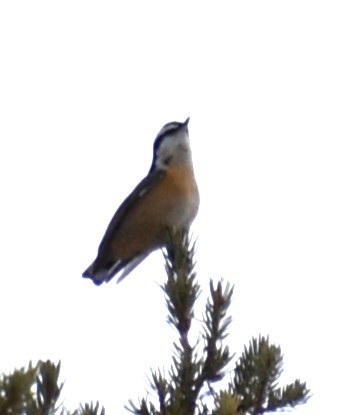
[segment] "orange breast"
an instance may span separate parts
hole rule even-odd
[[[169,227],[178,227],[189,226],[197,213],[199,200],[197,187],[192,171],[178,169],[176,170],[169,169],[162,180],[152,189],[151,189],[138,200],[135,207],[131,209],[123,221],[121,226],[115,233],[112,238],[110,245],[110,251],[114,258],[127,259],[144,252],[149,252],[163,245],[165,238],[165,230]]]

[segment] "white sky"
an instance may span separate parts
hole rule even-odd
[[[98,398],[110,413],[121,413],[129,398],[144,397],[150,367],[167,366],[174,334],[165,322],[166,308],[160,285],[166,280],[160,253],[153,254],[120,285],[113,283],[98,287],[81,278],[82,271],[92,261],[104,231],[116,208],[150,168],[153,139],[164,123],[191,116],[190,131],[194,161],[201,194],[201,211],[192,229],[197,241],[197,271],[206,297],[209,278],[230,280],[235,286],[230,344],[232,352],[240,353],[251,337],[262,333],[281,346],[284,356],[283,382],[291,382],[297,377],[307,381],[314,397],[294,414],[334,413],[339,404],[340,344],[340,281],[341,215],[340,178],[341,15],[338,1],[243,1],[233,2],[171,1],[120,2],[116,1],[4,1],[0,3],[0,164],[1,186],[0,244],[1,256],[0,311],[1,326],[0,367],[3,372],[39,359],[61,360],[65,404],[71,408]]]

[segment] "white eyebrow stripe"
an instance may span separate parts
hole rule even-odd
[[[157,136],[158,137],[165,134],[166,133],[173,130],[175,131],[176,130],[181,126],[181,124],[177,122],[172,122],[167,124],[162,128]]]

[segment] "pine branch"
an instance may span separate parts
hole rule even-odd
[[[233,288],[220,282],[215,285],[210,280],[210,293],[204,312],[200,337],[192,346],[189,340],[189,335],[194,315],[194,306],[201,290],[194,271],[194,245],[190,241],[186,231],[170,233],[165,255],[167,280],[163,288],[169,315],[168,320],[178,333],[178,339],[174,344],[174,353],[170,370],[165,374],[159,370],[151,373],[150,385],[158,400],[157,406],[143,398],[136,406],[131,400],[127,409],[136,415],[259,415],[266,413],[289,408],[306,402],[310,396],[306,385],[298,380],[283,387],[278,387],[278,380],[282,371],[283,359],[280,348],[269,343],[269,339],[261,336],[252,339],[237,362],[226,390],[215,391],[213,383],[224,378],[224,372],[232,357],[228,347],[224,344],[231,322],[231,318],[228,313],[233,293]],[[73,412],[69,412],[57,405],[63,385],[59,383],[60,365],[48,361],[39,362],[35,368],[30,364],[27,370],[21,369],[8,376],[0,376],[0,415],[74,415],[105,415],[105,410],[97,403],[86,404]],[[204,386],[208,386],[208,392],[200,395]],[[210,406],[204,401],[210,396]]]
[[[165,377],[161,373],[159,369],[158,373],[154,372],[152,374],[152,380],[150,383],[153,390],[156,391],[159,400],[160,412],[161,415],[165,415],[167,412],[166,410],[167,406],[167,402],[169,398],[170,394],[170,387]]]
[[[172,391],[169,398],[168,413],[175,413],[178,415],[187,415],[194,414],[196,404],[197,392],[195,383],[196,375],[198,372],[198,364],[194,350],[189,342],[188,335],[194,314],[194,304],[198,297],[200,291],[194,270],[194,243],[191,247],[187,231],[184,230],[179,232],[169,232],[169,241],[167,246],[165,255],[166,265],[166,270],[168,278],[164,288],[169,315],[169,321],[177,330],[179,334],[179,345],[174,343],[175,349],[175,355],[173,358],[173,364],[170,372]]]
[[[215,408],[212,413],[212,415],[243,415],[240,409],[241,403],[239,399],[233,394],[229,392],[225,391],[221,391],[218,398],[216,400],[215,404]]]
[[[32,389],[36,378],[36,368],[30,363],[27,369],[23,368],[19,369],[8,375],[2,375],[0,379],[0,414],[5,415],[20,414],[25,413],[26,410],[34,404],[34,397]]]
[[[100,408],[98,403],[94,404],[86,404],[75,411],[71,412],[66,410],[57,404],[63,385],[59,382],[60,368],[61,366],[60,361],[57,365],[48,360],[46,361],[39,361],[34,368],[30,362],[28,368],[23,368],[16,370],[10,375],[2,375],[0,378],[0,415],[56,415],[57,413],[61,415],[105,415],[104,408]]]
[[[60,362],[56,365],[48,360],[46,362],[40,361],[37,365],[36,388],[36,408],[33,409],[33,414],[35,410],[39,415],[47,415],[55,413],[57,410],[56,405],[63,387],[63,384],[59,385],[58,380],[60,372]]]
[[[73,415],[105,415],[105,409],[102,407],[101,409],[98,401],[96,404],[92,403],[83,405],[80,406],[80,409]]]
[[[281,373],[282,359],[281,361],[280,349],[269,345],[269,340],[261,336],[259,339],[253,338],[248,348],[245,347],[244,352],[235,369],[234,388],[238,396],[242,397],[243,405],[243,409],[252,409],[252,413],[259,413],[265,406],[266,400],[270,390],[274,387],[274,383]]]
[[[200,290],[194,270],[194,245],[190,242],[187,231],[175,232],[169,232],[169,240],[165,254],[167,281],[164,286],[167,306],[169,313],[169,322],[179,333],[179,342],[174,344],[175,351],[171,368],[169,372],[169,381],[159,372],[153,373],[151,385],[159,398],[160,412],[155,412],[162,415],[190,415],[195,413],[208,414],[208,408],[203,403],[199,409],[198,397],[204,384],[221,379],[223,375],[222,371],[231,359],[228,347],[222,345],[222,341],[227,335],[227,330],[231,321],[230,317],[225,316],[230,305],[233,291],[228,284],[224,290],[220,282],[215,288],[211,280],[210,287],[210,298],[207,303],[204,318],[202,337],[205,345],[203,357],[199,358],[197,349],[190,344],[188,336],[194,314],[194,304],[198,297]],[[135,414],[152,414],[154,408],[145,406],[145,408],[130,406]],[[147,412],[142,412],[143,408]]]
[[[190,247],[190,240],[187,232],[184,230],[173,233],[169,230],[168,245],[164,254],[166,271],[168,278],[165,284],[164,289],[167,305],[169,312],[169,323],[175,327],[178,331],[182,340],[186,342],[187,335],[191,325],[191,321],[193,317],[193,310],[194,304],[199,295],[200,291],[199,284],[195,281],[196,275],[194,268],[195,265],[193,257],[195,248],[193,243]]]
[[[281,388],[276,389],[269,394],[269,399],[267,407],[267,411],[274,411],[286,407],[294,407],[297,405],[306,403],[310,396],[310,393],[306,386],[305,382],[301,383],[297,378],[293,383]]]
[[[162,413],[158,411],[157,411],[154,406],[153,404],[149,403],[149,408],[146,399],[142,399],[137,407],[132,400],[129,400],[129,406],[125,406],[125,410],[126,409],[130,412],[136,415],[159,415]]]
[[[223,375],[222,371],[232,359],[227,346],[222,347],[222,340],[226,338],[228,334],[228,329],[231,322],[231,317],[226,317],[229,306],[230,306],[233,293],[233,289],[227,284],[224,290],[220,281],[215,289],[212,281],[210,281],[210,287],[211,299],[208,299],[204,317],[204,332],[203,336],[205,344],[205,358],[201,360],[202,369],[196,383],[196,391],[199,392],[205,382],[214,382],[222,379]]]
[[[283,389],[279,389],[277,381],[282,371],[283,357],[281,353],[280,347],[269,344],[269,339],[261,336],[258,338],[253,338],[250,343],[248,348],[245,347],[244,351],[235,368],[234,378],[232,383],[230,383],[230,391],[236,395],[241,401],[240,409],[245,412],[254,415],[261,414],[305,402],[308,398],[309,391],[307,390],[305,385],[297,381],[293,385],[289,385]]]
[[[232,380],[228,385],[228,390],[217,392],[211,387],[211,383],[223,379],[224,370],[232,358],[228,347],[222,343],[227,336],[232,317],[227,315],[234,290],[227,283],[224,289],[221,281],[215,286],[210,280],[210,297],[207,302],[203,319],[202,337],[204,344],[203,354],[199,356],[198,340],[194,348],[190,343],[188,337],[194,315],[194,305],[200,291],[194,270],[194,247],[190,242],[186,231],[179,233],[169,233],[169,241],[165,255],[167,278],[164,289],[169,316],[169,323],[178,331],[179,339],[175,344],[173,360],[169,373],[169,379],[159,371],[152,373],[151,386],[156,393],[159,401],[159,410],[143,399],[139,406],[135,406],[130,402],[132,412],[139,415],[257,415],[305,402],[308,393],[306,386],[298,381],[281,389],[277,382],[282,370],[283,359],[279,347],[270,344],[268,338],[261,337],[252,339],[236,365]],[[206,383],[210,391],[203,396],[212,396],[215,406],[213,410],[209,410],[199,393]]]

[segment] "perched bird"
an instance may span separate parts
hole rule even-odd
[[[172,122],[165,124],[158,134],[154,142],[152,163],[149,173],[123,202],[110,222],[98,249],[98,255],[92,264],[83,272],[83,277],[92,279],[96,286],[109,281],[117,274],[121,272],[118,282],[126,276],[153,251],[164,246],[167,241],[169,229],[175,230],[183,228],[189,228],[198,211],[199,203],[199,195],[193,169],[188,130],[189,117],[185,122]]]

